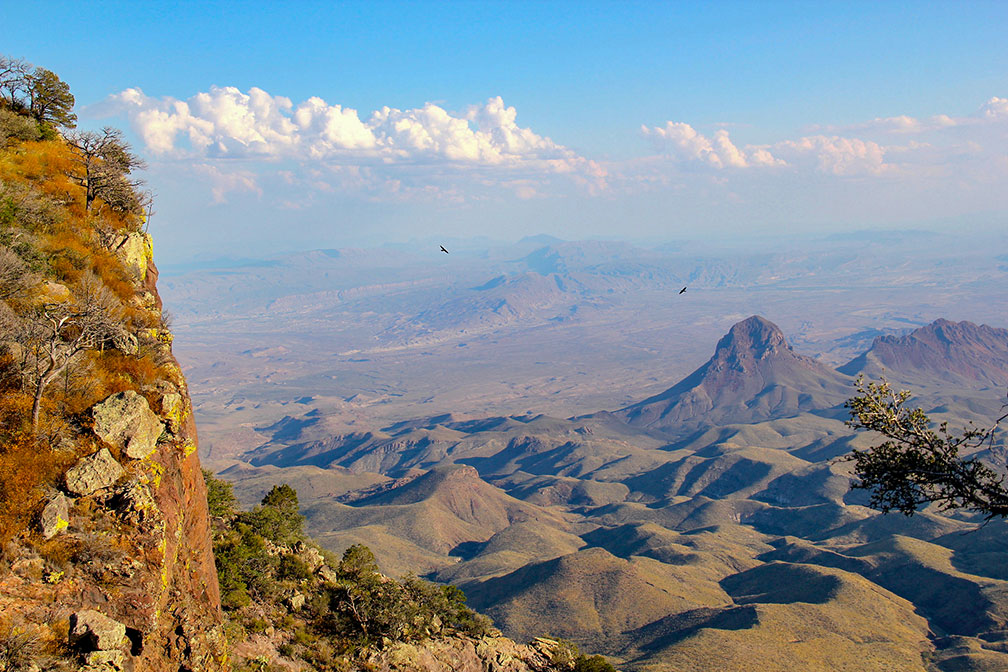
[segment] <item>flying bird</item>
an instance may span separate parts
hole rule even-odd
[[[686,292],[687,288],[687,287],[684,286],[679,292],[680,295]]]
[[[442,245],[441,244],[440,249],[441,251],[447,254],[449,253],[447,249]]]

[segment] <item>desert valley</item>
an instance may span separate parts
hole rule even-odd
[[[650,249],[608,241],[568,242],[540,237],[503,247],[456,240],[451,256],[397,250],[334,250],[165,272],[161,283],[180,338],[176,347],[192,388],[204,462],[232,483],[247,506],[280,481],[296,488],[312,534],[331,551],[365,542],[390,576],[412,572],[457,585],[511,637],[523,641],[546,631],[607,655],[621,669],[983,669],[1007,665],[1008,574],[1003,571],[1005,523],[930,508],[910,518],[871,510],[866,492],[852,489],[847,453],[879,439],[844,425],[857,374],[906,386],[933,418],[955,426],[997,418],[1008,387],[1008,333],[1003,324],[1008,261],[977,241],[910,232],[791,243],[764,241],[762,249],[691,250],[687,244]],[[984,457],[1004,469],[1004,439]]]

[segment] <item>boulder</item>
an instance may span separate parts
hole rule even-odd
[[[94,610],[84,610],[72,614],[70,621],[69,644],[84,652],[117,650],[121,648],[126,635],[126,629],[125,625]]]
[[[69,515],[70,501],[63,493],[56,493],[51,497],[44,507],[39,518],[39,525],[44,538],[49,539],[68,528],[69,522]]]
[[[73,297],[68,287],[62,284],[50,281],[45,281],[40,288],[40,298],[48,303],[68,301]]]
[[[65,478],[67,490],[72,494],[80,496],[86,496],[114,485],[125,472],[121,465],[114,459],[107,448],[103,448],[97,452],[80,460],[67,471]]]
[[[285,601],[287,605],[291,610],[296,611],[300,609],[304,606],[306,599],[304,595],[297,591],[291,591],[286,597]]]
[[[315,573],[325,562],[324,558],[318,550],[309,546],[302,541],[295,543],[293,549],[299,559],[304,562],[310,572]]]
[[[95,432],[102,440],[111,445],[123,448],[126,455],[134,459],[143,459],[153,452],[164,428],[158,417],[150,408],[146,399],[135,391],[129,390],[111,396],[91,409]]]
[[[132,271],[140,281],[145,280],[152,256],[152,242],[149,234],[138,232],[123,235],[115,244],[113,249],[124,265]]]

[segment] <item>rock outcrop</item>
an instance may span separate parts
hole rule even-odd
[[[163,326],[135,328],[127,344],[111,343],[123,358],[138,357],[136,345],[156,354],[158,376],[126,391],[113,394],[89,408],[67,447],[78,455],[57,485],[64,490],[46,497],[32,529],[49,545],[21,544],[5,549],[13,571],[0,575],[0,613],[2,622],[53,636],[62,626],[67,649],[48,643],[52,651],[70,651],[73,668],[89,672],[223,672],[230,669],[203,477],[196,451],[197,439],[185,380],[171,352],[171,335]],[[161,303],[156,286],[157,270],[149,255],[149,241],[144,237],[119,248],[118,254],[135,279],[134,309],[148,312],[147,324],[160,324]]]
[[[557,641],[540,637],[527,645],[522,645],[502,636],[487,636],[481,638],[455,637],[431,640],[420,643],[396,643],[372,656],[368,662],[370,669],[380,672],[543,672],[562,669],[551,662],[559,646]]]
[[[158,440],[164,430],[164,425],[150,408],[146,399],[135,391],[128,390],[112,396],[93,407],[94,432],[106,443],[122,449],[127,457],[134,459],[142,459],[148,457],[155,449]],[[181,399],[180,394],[175,396]]]

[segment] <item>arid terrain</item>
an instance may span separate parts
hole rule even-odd
[[[863,491],[849,491],[851,466],[840,457],[874,440],[847,427],[844,403],[858,373],[889,378],[920,393],[916,400],[936,420],[990,422],[1004,402],[1008,379],[1004,243],[913,232],[782,244],[768,240],[721,251],[684,245],[645,249],[621,243],[529,239],[505,248],[446,243],[451,254],[395,249],[323,252],[167,271],[161,279],[167,307],[175,314],[176,349],[192,388],[204,462],[230,480],[247,506],[280,481],[296,487],[312,534],[333,551],[366,542],[389,574],[412,572],[463,586],[472,605],[492,616],[505,633],[520,640],[545,631],[593,647],[627,670],[674,669],[1003,669],[1008,663],[1008,581],[1004,524],[929,509],[909,518],[872,512]],[[1003,445],[984,456],[1003,468]]]

